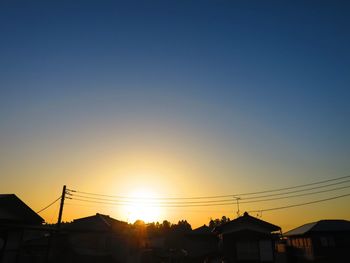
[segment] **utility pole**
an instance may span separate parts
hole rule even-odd
[[[63,186],[63,187],[61,199],[60,206],[59,214],[58,216],[57,229],[59,230],[60,228],[62,217],[64,203],[66,192],[66,185]]]

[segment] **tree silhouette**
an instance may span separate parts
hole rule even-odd
[[[213,219],[211,218],[209,222],[209,226],[211,229],[215,229],[214,228],[230,221],[230,218],[225,216],[221,216],[223,217],[220,220],[219,218]]]

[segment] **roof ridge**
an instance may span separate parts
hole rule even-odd
[[[111,227],[111,224],[107,221],[106,217],[108,216],[106,215],[105,215],[97,213],[96,216],[97,216],[106,224],[110,227]],[[109,216],[108,217],[109,219]]]

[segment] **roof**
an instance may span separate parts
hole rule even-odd
[[[0,194],[0,222],[3,223],[27,224],[32,225],[41,225],[45,220],[41,217],[28,206],[20,199],[14,194]]]
[[[188,233],[191,235],[213,235],[213,233],[210,227],[209,227],[205,225],[202,226],[192,230],[192,231]]]
[[[114,219],[108,215],[104,215],[99,213],[96,213],[96,215],[86,217],[73,220],[72,224],[67,225],[67,228],[77,230],[99,231],[103,231],[120,230],[128,226],[128,223]]]
[[[214,231],[219,233],[224,234],[241,231],[244,230],[250,230],[258,232],[269,233],[276,231],[280,231],[282,229],[278,226],[274,225],[270,223],[257,218],[250,216],[246,211],[243,216],[239,217],[238,218],[225,223],[217,227],[215,227]]]
[[[344,220],[320,220],[320,221],[309,223],[296,228],[284,233],[285,236],[294,236],[303,235],[308,233],[323,232],[333,232],[346,231],[350,231],[350,221]]]

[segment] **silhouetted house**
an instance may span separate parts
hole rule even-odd
[[[218,234],[220,241],[220,247],[224,258],[229,262],[274,262],[274,251],[275,241],[279,238],[281,229],[280,227],[259,219],[251,216],[246,211],[243,216],[223,224],[215,228],[214,231]]]
[[[0,194],[0,224],[7,224],[20,225],[18,224],[27,225],[41,225],[45,220],[42,218],[29,207],[14,194]]]
[[[25,248],[26,242],[43,237],[47,233],[46,229],[42,227],[43,219],[14,194],[0,194],[0,262],[24,262],[28,261],[27,248]],[[44,249],[45,251],[47,247],[47,243]]]
[[[290,250],[295,261],[303,262],[303,261],[326,262],[350,262],[350,221],[342,220],[319,220],[321,221],[306,224],[285,233],[283,234],[287,239],[287,244],[291,249]]]
[[[130,234],[130,229],[128,224],[110,217],[110,216],[97,213],[96,215],[78,219],[67,225],[62,231],[66,233],[67,237],[66,237],[69,249],[64,248],[70,256],[70,260],[77,262],[136,262],[137,252],[137,245]]]
[[[186,241],[185,248],[188,254],[187,257],[193,261],[190,262],[204,262],[204,260],[208,260],[212,258],[216,258],[218,255],[218,240],[217,235],[212,232],[212,229],[205,225],[202,226],[191,231],[190,233],[186,234]]]

